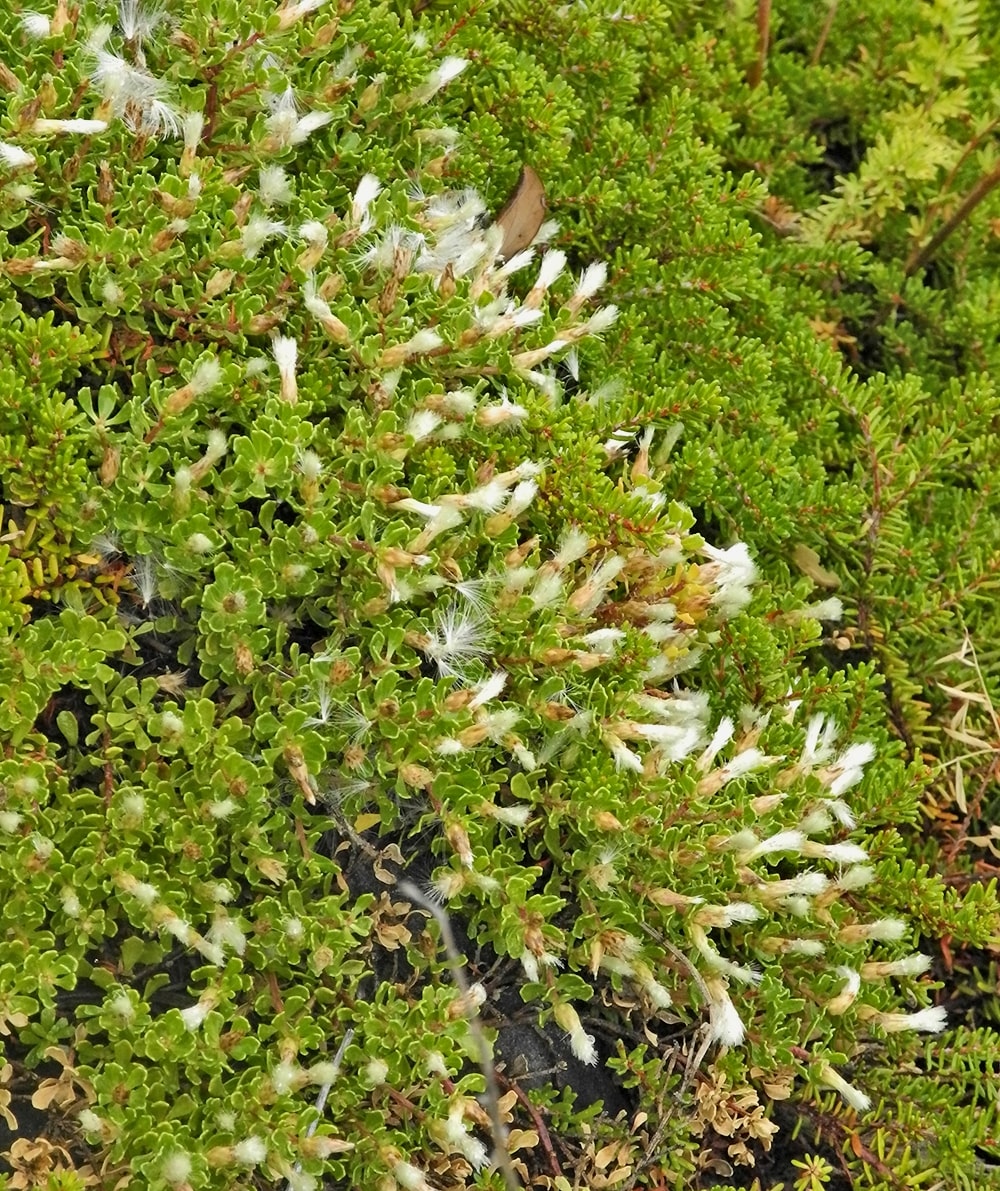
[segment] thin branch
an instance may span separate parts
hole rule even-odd
[[[951,191],[957,177],[970,158],[979,151],[984,142],[993,137],[998,125],[1000,125],[1000,119],[994,119],[987,125],[981,128],[965,143],[959,156],[939,188],[939,201],[929,203],[925,215],[920,232],[916,239],[922,239],[936,220],[938,211],[951,196]]]
[[[810,65],[817,66],[827,43],[837,12],[839,0],[828,0],[828,11],[818,39],[810,60]]]
[[[711,997],[704,979],[690,959],[659,932],[644,922],[643,929],[664,948],[688,971],[703,997],[705,1004],[710,1003]],[[682,1097],[693,1081],[712,1042],[711,1032],[702,1026],[697,1032],[700,1036],[698,1049],[689,1054],[681,1087],[677,1096]]]
[[[770,37],[770,25],[772,0],[757,0],[757,55],[755,60],[751,65],[747,74],[748,85],[753,89],[759,86],[763,79],[767,60]]]
[[[493,1162],[502,1173],[508,1191],[521,1191],[521,1185],[516,1175],[507,1145],[507,1131],[501,1114],[499,1090],[490,1047],[480,1022],[476,1008],[470,1008],[467,1020],[478,1053],[479,1063],[486,1083],[485,1100],[493,1131]],[[414,884],[404,880],[398,884],[399,892],[426,911],[437,922],[454,980],[467,1004],[474,1006],[471,990],[463,970],[464,960],[457,947],[448,917],[439,906],[428,900]]]
[[[924,246],[914,249],[906,263],[905,272],[906,277],[911,276],[925,265],[944,242],[969,216],[972,212],[1000,182],[1000,163],[987,174],[980,178],[952,214]]]
[[[328,805],[327,809],[337,828],[352,844],[360,850],[370,859],[378,861],[382,857],[382,853],[353,829],[339,809]]]
[[[515,1093],[518,1100],[526,1110],[531,1118],[539,1137],[539,1143],[548,1161],[550,1170],[555,1179],[565,1178],[556,1154],[545,1122],[539,1111],[527,1095],[516,1082],[502,1075],[498,1075],[498,1079],[508,1088]]]

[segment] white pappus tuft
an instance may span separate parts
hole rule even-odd
[[[446,610],[437,613],[434,618],[434,629],[422,649],[437,665],[440,676],[462,677],[462,667],[488,653],[485,643],[485,623],[476,613],[452,603]]]
[[[0,141],[0,161],[11,169],[28,167],[35,163],[35,158],[29,153],[18,146],[5,142]]]
[[[48,37],[51,31],[51,23],[50,18],[36,11],[27,11],[22,13],[20,19],[21,27],[28,36],[35,39],[40,39]]]

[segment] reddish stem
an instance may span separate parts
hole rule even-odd
[[[770,36],[770,25],[772,0],[758,0],[757,7],[757,56],[747,73],[747,81],[752,90],[762,83],[766,65]]]

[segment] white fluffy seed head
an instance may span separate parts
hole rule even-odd
[[[184,730],[184,723],[180,716],[170,711],[165,711],[161,716],[161,730],[164,736],[178,736],[182,734]]]
[[[351,215],[351,221],[355,224],[360,224],[365,221],[371,204],[382,190],[381,182],[374,174],[365,174],[359,183],[352,202]]]
[[[844,891],[855,891],[869,884],[875,877],[875,871],[870,865],[858,864],[847,869],[836,882],[837,887]]]
[[[124,1021],[128,1021],[133,1019],[135,1015],[135,1010],[131,1000],[125,992],[121,991],[112,997],[108,1004],[110,1010]]]
[[[422,409],[414,412],[408,421],[405,432],[417,443],[433,433],[442,422],[441,416],[432,410]]]
[[[104,1123],[100,1117],[89,1108],[84,1108],[78,1115],[77,1119],[82,1129],[88,1133],[98,1133],[102,1132]]]
[[[165,1159],[161,1168],[162,1177],[173,1186],[188,1182],[192,1171],[192,1162],[190,1156],[182,1151],[176,1151]]]
[[[194,1032],[202,1025],[207,1017],[209,1010],[208,1005],[200,1002],[179,1011],[183,1022],[188,1031]]]
[[[299,471],[307,481],[314,482],[319,479],[323,471],[323,462],[317,454],[310,450],[304,450],[298,455],[297,466]]]
[[[893,961],[874,961],[862,964],[861,971],[862,978],[866,980],[875,980],[890,977],[913,977],[921,975],[929,969],[932,962],[930,956],[918,953]]]
[[[710,1030],[710,1040],[731,1047],[741,1045],[745,1036],[744,1026],[729,996],[723,981],[713,978],[707,978],[705,983],[709,998]]]
[[[870,939],[891,942],[898,941],[903,938],[907,931],[907,925],[903,920],[892,918],[884,918],[867,925],[867,934]]]
[[[334,1061],[321,1061],[312,1065],[305,1073],[310,1084],[322,1086],[331,1084],[336,1080],[339,1068]]]
[[[298,345],[294,338],[282,336],[275,336],[272,345],[272,351],[280,372],[283,376],[293,374],[296,367]]]
[[[553,249],[546,252],[542,259],[538,279],[535,286],[540,289],[547,289],[558,279],[566,265],[566,254],[560,250]]]
[[[604,284],[607,277],[607,265],[603,262],[596,262],[586,267],[577,285],[574,296],[577,301],[581,302],[590,299]]]
[[[472,612],[455,604],[435,616],[434,630],[422,650],[436,663],[441,676],[460,675],[462,668],[474,660],[486,654],[484,622]]]
[[[440,1052],[436,1051],[430,1051],[425,1055],[424,1064],[426,1069],[429,1074],[437,1075],[442,1078],[448,1078],[450,1073],[444,1058]]]
[[[264,1161],[267,1155],[267,1147],[262,1138],[251,1136],[237,1143],[233,1148],[233,1154],[237,1161],[246,1165],[256,1165]]]
[[[185,147],[188,152],[193,153],[196,149],[202,134],[204,122],[204,115],[196,110],[185,114],[182,123],[182,129]]]
[[[890,1033],[910,1031],[941,1033],[947,1024],[947,1010],[942,1006],[931,1006],[913,1013],[881,1013],[876,1019],[883,1028]]]
[[[276,1094],[280,1096],[288,1094],[296,1086],[299,1070],[295,1064],[289,1061],[279,1063],[272,1071],[270,1075],[270,1082]]]
[[[818,940],[806,939],[800,939],[798,940],[790,940],[787,947],[788,953],[811,957],[817,957],[824,954],[825,950],[824,944]]]
[[[837,1091],[847,1103],[857,1111],[862,1112],[867,1111],[871,1105],[870,1097],[852,1085],[830,1066],[824,1063],[820,1068],[819,1075],[820,1081]]]
[[[268,165],[259,170],[259,191],[261,199],[266,206],[290,202],[292,196],[292,189],[284,169],[279,165]]]
[[[316,220],[309,220],[300,225],[298,232],[301,239],[312,247],[321,248],[326,246],[329,238],[329,231],[324,224]]]
[[[222,366],[214,356],[209,358],[199,361],[194,370],[189,384],[196,393],[201,394],[205,393],[219,384],[222,379]]]
[[[156,902],[159,898],[159,894],[155,887],[148,883],[144,882],[136,882],[129,890],[136,898],[141,903],[146,906],[150,906]]]
[[[802,855],[812,859],[822,859],[845,865],[854,865],[864,862],[868,857],[866,851],[858,845],[850,843],[828,844],[822,844],[811,841],[806,841],[800,850]]]
[[[571,527],[563,533],[558,550],[552,559],[559,568],[563,568],[582,558],[589,548],[589,537],[583,530],[577,527]]]
[[[372,1086],[380,1086],[384,1084],[388,1075],[388,1065],[384,1060],[378,1059],[372,1059],[366,1065],[364,1069],[364,1075],[366,1082]]]
[[[18,146],[5,142],[0,142],[0,161],[10,169],[24,168],[34,164],[35,158],[29,153]]]
[[[51,20],[43,14],[36,11],[27,11],[22,14],[20,19],[21,27],[28,36],[35,39],[41,39],[49,36],[51,29]]]

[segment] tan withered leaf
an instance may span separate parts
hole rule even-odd
[[[530,244],[537,234],[543,223],[547,206],[543,184],[535,171],[530,166],[523,166],[517,183],[496,217],[495,223],[505,231],[499,254],[504,260],[508,260]]]
[[[508,1152],[513,1153],[520,1149],[534,1150],[539,1144],[539,1134],[533,1130],[511,1129],[508,1134],[507,1143]]]
[[[794,562],[799,569],[818,586],[829,588],[836,588],[840,586],[840,577],[822,567],[818,553],[801,543],[795,546],[792,556]]]

